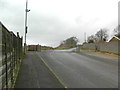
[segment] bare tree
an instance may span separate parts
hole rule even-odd
[[[120,25],[116,27],[113,31],[113,35],[119,35],[120,33]]]
[[[95,35],[98,41],[101,40],[106,41],[108,37],[108,32],[107,34],[108,29],[104,28],[105,29],[100,29]]]

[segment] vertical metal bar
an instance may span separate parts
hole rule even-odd
[[[14,77],[15,67],[15,62],[16,64],[15,59],[15,36],[12,32],[12,39],[13,43],[12,41],[13,48],[12,52],[13,56],[12,55],[13,61],[13,83],[15,79]]]
[[[16,70],[17,60],[17,46],[16,39],[16,35],[15,37],[15,44],[14,42],[15,46],[15,68]]]
[[[5,60],[6,72],[6,88],[8,88],[8,70],[7,67],[8,69],[7,64],[7,33],[5,31]]]
[[[10,46],[11,50],[10,48],[11,61],[11,86],[13,83],[13,54],[11,53],[13,53],[12,49],[13,51],[13,48],[12,41],[13,43],[12,38],[12,31],[10,34]]]
[[[18,53],[19,65],[20,63],[20,40],[19,33],[17,34],[18,38]]]
[[[10,80],[12,84],[12,61],[11,48],[11,32],[9,32],[9,48],[10,60]]]
[[[13,54],[14,64],[14,71],[15,73],[16,61],[16,57],[15,52],[16,54],[15,49],[15,35],[13,38],[13,43],[14,49],[13,47],[13,52],[14,56]]]
[[[1,21],[0,23],[0,41],[1,47],[0,48],[1,50],[0,55],[2,62],[1,64],[0,62],[0,67],[3,67],[3,41],[2,43],[3,39],[3,31]],[[2,82],[3,78],[0,79],[2,79],[0,83],[1,85],[0,90],[2,89],[3,83]],[[3,72],[3,68],[1,71]],[[1,76],[2,78],[2,75]]]

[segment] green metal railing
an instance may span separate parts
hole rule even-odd
[[[1,58],[0,63],[0,89],[5,88],[13,88],[16,80],[17,74],[18,73],[22,58],[22,38],[19,37],[19,33],[17,33],[17,37],[13,32],[8,31],[6,27],[0,22],[0,30],[1,28],[0,33],[0,50],[1,50],[0,52],[2,52],[0,56],[1,57],[0,60]]]

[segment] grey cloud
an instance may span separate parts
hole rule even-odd
[[[37,43],[45,45],[55,46],[59,45],[60,41],[64,40],[72,36],[74,36],[78,37],[80,42],[82,43],[84,40],[84,32],[86,32],[88,36],[89,35],[95,33],[100,27],[101,29],[100,25],[102,26],[101,24],[104,24],[104,21],[100,22],[100,17],[91,19],[89,19],[89,15],[83,16],[82,15],[84,9],[83,7],[83,11],[79,11],[78,7],[75,13],[78,15],[76,15],[71,13],[72,11],[76,9],[77,8],[70,8],[73,10],[70,10],[69,9],[69,7],[64,7],[60,8],[56,6],[57,8],[52,7],[52,5],[48,6],[50,4],[48,4],[46,5],[45,2],[43,2],[46,6],[41,6],[40,8],[38,3],[36,7],[34,1],[31,0],[28,8],[32,10],[28,13],[28,29],[27,38],[27,42],[31,41],[32,42],[27,44],[32,44]],[[25,13],[25,0],[21,1],[11,0],[0,0],[0,11],[2,12],[0,16],[0,19],[6,27],[16,33],[16,32],[20,32],[20,36],[24,36],[25,29],[24,25]],[[111,23],[103,26],[111,26],[114,27],[115,25],[116,20],[115,22],[108,22]],[[88,17],[87,20],[84,21],[85,18]],[[68,13],[65,10],[68,10],[70,11]],[[42,1],[40,2],[42,5]],[[67,5],[69,6],[71,5]],[[64,10],[62,10],[63,8]],[[82,10],[81,8],[80,10]],[[83,15],[85,15],[84,13]],[[16,2],[13,2],[14,1]],[[54,10],[51,10],[52,9]],[[59,10],[61,11],[58,11]]]

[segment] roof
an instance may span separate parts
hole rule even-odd
[[[108,42],[110,42],[113,38],[117,38],[115,39],[120,40],[120,38],[116,36],[114,36],[107,41]]]
[[[114,36],[118,37],[120,40],[120,33],[119,33]]]

